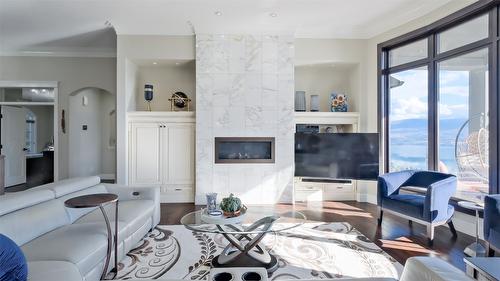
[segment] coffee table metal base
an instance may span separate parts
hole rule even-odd
[[[231,233],[221,233],[229,242],[220,255],[216,257],[212,260],[212,267],[263,267],[267,269],[268,273],[274,272],[278,267],[277,258],[270,254],[260,242],[268,232],[278,217],[274,216],[267,216],[246,227],[239,225],[224,225],[234,231]],[[248,234],[257,229],[264,230],[254,235]],[[217,225],[217,228],[222,231],[224,230],[221,225]]]
[[[247,255],[242,255],[228,263],[222,264],[219,263],[219,257],[221,256],[217,256],[212,259],[212,267],[216,268],[233,267],[261,267],[266,269],[268,274],[269,275],[278,269],[278,261],[275,256],[270,254],[271,259],[269,263],[263,263]]]

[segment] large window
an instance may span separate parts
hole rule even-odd
[[[438,135],[439,170],[457,175],[458,184],[456,197],[473,200],[481,200],[481,195],[489,192],[489,154],[488,97],[488,49],[484,48],[477,51],[461,55],[438,63],[438,92],[439,100],[438,114],[439,118]]]
[[[384,168],[386,172],[410,169],[425,170],[433,170],[455,174],[458,179],[458,190],[454,197],[458,200],[482,201],[485,194],[498,192],[498,153],[498,144],[497,129],[490,130],[490,124],[498,126],[498,65],[495,60],[498,55],[499,38],[497,17],[498,7],[479,3],[467,8],[460,13],[455,14],[427,27],[394,39],[379,45],[380,71],[380,91],[381,108],[380,113]]]
[[[428,147],[428,133],[426,129],[428,124],[428,93],[427,89],[428,73],[427,66],[398,72],[390,75],[390,80],[393,84],[389,88],[390,103],[389,106],[389,118],[390,122],[389,129],[389,151],[390,171],[397,171],[411,169],[426,170],[428,167],[428,159],[427,155]]]

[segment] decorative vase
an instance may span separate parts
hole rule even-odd
[[[214,211],[217,210],[217,205],[216,201],[217,197],[217,193],[208,193],[206,194],[207,206],[207,213],[209,214]]]
[[[348,110],[347,96],[344,94],[342,94],[332,93],[330,97],[331,105],[331,111],[334,112],[347,112]]]
[[[306,102],[305,91],[296,91],[295,94],[295,111],[301,112],[305,112],[306,110]]]
[[[310,111],[313,112],[318,112],[319,110],[319,95],[311,95],[310,98]]]
[[[149,84],[145,84],[144,89],[144,97],[147,102],[148,110],[149,111],[151,111],[151,102],[153,99],[153,85]]]

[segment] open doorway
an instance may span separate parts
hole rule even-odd
[[[68,131],[69,133],[69,177],[75,177],[99,175],[104,182],[114,182],[116,177],[116,123],[115,96],[106,90],[91,87],[78,90],[70,94],[68,115],[69,123]]]
[[[0,152],[4,157],[4,184],[7,191],[19,191],[52,182],[57,179],[57,158],[55,154],[57,150],[57,126],[55,126],[56,88],[45,87],[49,85],[57,85],[57,83],[48,83],[36,86],[26,82],[20,82],[0,88],[0,138],[1,148]]]

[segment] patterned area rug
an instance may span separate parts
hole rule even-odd
[[[278,258],[280,268],[271,275],[269,280],[292,279],[315,279],[353,277],[383,277],[398,278],[402,271],[402,266],[385,252],[347,223],[308,223],[287,231],[275,234],[267,234],[262,243]],[[137,247],[128,253],[126,258],[119,263],[118,279],[125,280],[133,278],[159,278],[198,280],[208,280],[211,259],[220,253],[227,243],[224,237],[219,234],[197,233],[187,230],[183,225],[160,225],[141,241]]]

